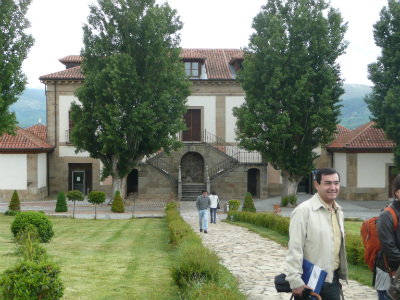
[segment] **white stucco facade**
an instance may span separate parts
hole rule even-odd
[[[357,156],[357,187],[362,188],[385,188],[387,184],[387,179],[388,169],[386,165],[393,164],[393,153],[358,153]]]
[[[216,135],[216,97],[214,96],[189,96],[188,98],[187,105],[189,108],[194,107],[194,108],[198,108],[202,107],[203,109],[203,116],[204,116],[202,121],[204,125],[204,129],[213,134]]]
[[[348,186],[347,185],[347,154],[345,153],[334,153],[334,168],[340,175],[340,185],[344,187]]]
[[[27,154],[0,154],[0,190],[27,190],[27,172],[28,168],[27,159]]]
[[[237,118],[233,116],[233,108],[235,107],[239,107],[245,101],[245,97],[243,96],[237,97],[239,96],[233,97],[234,96],[230,97],[226,97],[226,112],[225,110],[226,116],[225,114],[226,122],[226,141],[230,143],[232,143],[236,142],[235,140],[236,136],[235,131]]]
[[[39,153],[37,157],[37,187],[39,188],[48,186],[47,185],[47,154],[45,153]]]

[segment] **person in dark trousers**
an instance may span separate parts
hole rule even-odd
[[[386,210],[382,211],[376,223],[378,235],[381,245],[381,249],[376,258],[376,268],[375,287],[378,293],[379,300],[390,300],[387,291],[390,285],[390,276],[389,271],[395,272],[399,268],[400,262],[400,224],[399,220],[400,214],[400,174],[394,180],[392,188],[395,199],[390,206],[394,209],[398,222],[396,233],[394,227],[394,221],[391,213]],[[388,263],[387,264],[390,270],[387,270],[384,259],[384,254]]]
[[[211,202],[210,209],[210,213],[211,219],[210,223],[212,223],[216,224],[216,217],[218,201],[218,196],[217,196],[215,191],[212,191],[210,196],[209,197]]]
[[[290,218],[288,251],[286,259],[288,270],[288,275],[286,279],[290,284],[290,287],[296,299],[302,299],[303,290],[306,288],[310,289],[301,278],[303,271],[302,265],[304,259],[321,268],[327,272],[327,276],[322,286],[320,294],[321,298],[325,300],[340,300],[340,284],[339,279],[343,279],[347,281],[347,262],[345,248],[344,223],[344,216],[341,208],[336,202],[340,189],[340,177],[336,170],[329,168],[322,168],[317,172],[314,184],[317,192],[313,197],[297,206],[293,211]]]
[[[210,199],[207,195],[207,191],[203,189],[202,194],[203,195],[198,196],[197,200],[196,201],[196,207],[199,213],[199,220],[200,232],[202,232],[207,233],[208,225],[208,207],[209,209],[211,203]]]

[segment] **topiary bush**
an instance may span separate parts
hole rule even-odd
[[[115,194],[115,196],[112,203],[111,210],[113,212],[119,213],[123,213],[125,210],[123,200],[121,196],[119,191],[117,190]]]
[[[228,206],[229,204],[229,210],[236,211],[239,209],[240,205],[241,204],[239,200],[233,199],[234,200],[229,200]]]
[[[287,207],[289,203],[290,197],[288,196],[283,196],[281,199],[281,207]]]
[[[26,212],[22,212],[17,214],[11,226],[11,231],[16,238],[19,233],[25,230],[26,227],[31,224],[37,228],[38,233],[40,237],[40,241],[46,243],[50,241],[54,234],[52,224],[48,217],[44,214],[39,212],[28,211]]]
[[[74,219],[75,211],[75,202],[78,201],[83,201],[84,199],[84,194],[81,192],[77,190],[72,190],[74,191],[70,191],[67,193],[67,197],[69,201],[73,201],[74,202],[73,213],[73,217]]]
[[[65,288],[62,283],[60,277],[60,268],[54,263],[45,259],[39,262],[24,260],[12,268],[5,271],[0,279],[0,299],[22,299],[27,300],[46,299],[50,300],[57,299],[61,299]]]
[[[16,190],[14,190],[14,191],[11,198],[9,206],[9,210],[12,211],[20,211],[20,203],[19,196]]]
[[[55,211],[56,212],[67,212],[68,210],[66,199],[65,195],[63,191],[61,191],[58,193],[56,206]]]
[[[106,196],[104,192],[98,191],[93,191],[89,193],[88,198],[88,202],[89,202],[95,205],[95,219],[97,219],[97,213],[96,209],[98,204],[101,204],[105,202],[106,198]]]
[[[174,209],[177,209],[179,206],[178,202],[176,202],[172,200],[170,201],[166,204],[165,211],[166,209],[166,211]]]
[[[242,209],[242,211],[255,212],[256,212],[256,207],[255,209],[253,198],[251,193],[249,192],[247,192]]]

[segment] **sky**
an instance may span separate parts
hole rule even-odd
[[[88,5],[96,0],[33,0],[28,10],[27,17],[32,24],[28,31],[35,38],[35,42],[22,66],[24,72],[28,78],[28,87],[44,89],[38,78],[43,75],[63,70],[66,67],[57,60],[68,55],[78,55],[83,46],[82,39],[82,25],[87,22],[89,11]],[[177,10],[184,25],[181,31],[181,48],[242,48],[248,45],[249,37],[253,31],[251,27],[253,18],[258,14],[262,5],[266,4],[268,0],[250,0],[244,1],[220,0],[167,0],[171,7]],[[379,18],[379,11],[387,4],[387,0],[331,0],[331,6],[339,8],[345,21],[348,22],[348,29],[345,38],[350,43],[346,54],[339,58],[343,78],[347,84],[362,84],[373,85],[368,79],[367,65],[376,60],[380,53],[380,49],[375,46],[373,38],[373,25]],[[156,0],[159,4],[166,0]]]

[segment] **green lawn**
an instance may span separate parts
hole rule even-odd
[[[55,235],[50,244],[42,244],[47,248],[47,252],[61,266],[61,277],[66,288],[63,299],[177,299],[178,288],[171,279],[170,272],[176,256],[175,250],[169,245],[169,233],[165,219],[97,220],[87,220],[60,218],[51,218]],[[14,217],[0,216],[0,272],[13,265],[17,258],[14,254],[15,247],[11,240],[10,226]]]

